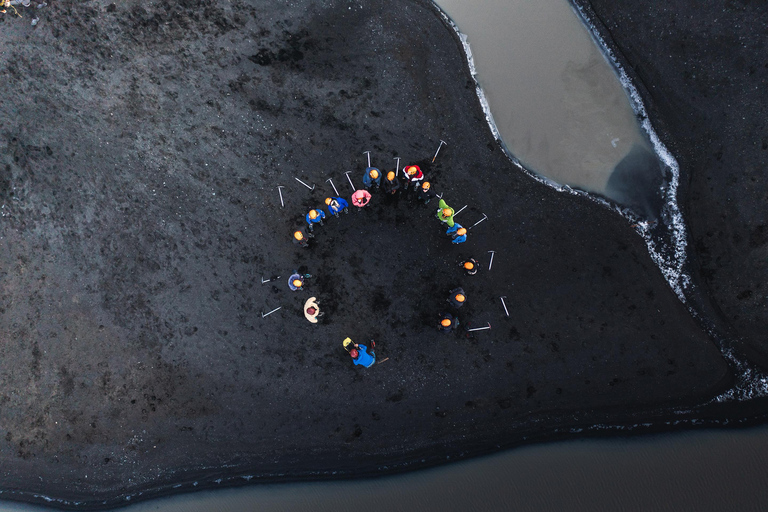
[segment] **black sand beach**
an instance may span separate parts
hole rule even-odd
[[[762,419],[763,402],[717,404],[710,399],[729,388],[735,377],[714,341],[672,292],[628,221],[589,199],[560,194],[521,174],[503,153],[487,127],[459,41],[431,4],[417,0],[349,2],[184,2],[51,2],[37,27],[7,15],[0,19],[1,63],[8,90],[0,102],[0,263],[0,334],[1,498],[42,501],[38,494],[58,499],[58,507],[89,509],[223,482],[364,476],[413,468],[557,436],[599,434],[619,429],[589,430],[590,425],[647,425],[652,429],[736,419]],[[699,176],[700,140],[690,134],[681,106],[651,97],[650,111],[686,174],[686,214],[692,227],[701,286],[691,293],[724,333],[753,326],[717,314],[746,305],[721,290],[729,271],[735,275],[743,250],[723,234],[704,251],[698,240],[717,219],[710,206],[731,196],[704,192],[706,176]],[[407,196],[387,198],[378,190],[365,210],[325,221],[307,250],[291,244],[290,234],[331,192],[329,177],[346,198],[352,193],[345,172],[360,186],[366,150],[383,170],[418,161],[437,191],[456,209],[469,205],[455,220],[467,226],[488,215],[461,246],[451,245],[431,203],[426,208]],[[450,289],[460,285],[467,291],[468,303],[458,311],[462,324],[494,326],[473,336],[437,333],[436,324]],[[645,73],[641,50],[624,55],[648,90],[682,88],[674,59]],[[378,356],[390,360],[368,369],[355,368],[340,343],[348,336],[361,343],[376,339]],[[605,1],[618,20],[606,22],[617,45],[639,42],[640,28]],[[725,156],[716,180],[736,179],[757,197],[766,193]],[[709,128],[736,155],[750,155],[757,174],[760,153],[741,151],[737,128],[721,133]],[[317,296],[326,315],[318,326],[306,322],[300,307],[309,296]],[[312,274],[306,291],[290,292],[286,277],[295,269]],[[484,263],[477,276],[465,277],[456,264],[470,254]],[[709,112],[729,112],[725,98],[709,98]],[[759,228],[758,202],[730,207],[753,215]],[[447,141],[434,165],[429,163],[440,139]],[[718,256],[724,270],[705,274]],[[766,246],[756,234],[753,258]],[[759,353],[759,337],[743,345]],[[277,187],[284,186],[285,208],[281,208]],[[496,251],[491,272],[487,267],[490,250]],[[508,319],[498,297],[507,296]]]

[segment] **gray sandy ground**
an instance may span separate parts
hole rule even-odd
[[[412,0],[349,2],[188,2],[54,2],[36,29],[7,16],[1,23],[2,73],[10,86],[0,103],[0,200],[0,348],[1,488],[53,496],[90,506],[138,491],[236,473],[293,478],[336,474],[354,476],[476,453],[598,423],[633,423],[693,410],[727,387],[732,377],[717,348],[671,292],[640,239],[621,217],[590,201],[559,194],[520,174],[498,147],[485,123],[460,45],[430,4]],[[367,149],[382,169],[394,168],[395,157],[419,163],[452,207],[469,206],[456,220],[469,225],[487,214],[462,246],[451,246],[434,214],[435,204],[422,208],[405,195],[388,200],[378,191],[366,210],[326,221],[307,250],[291,245],[290,233],[330,192],[329,177],[348,198],[347,170],[359,185]],[[435,327],[449,290],[461,284],[469,298],[458,314],[463,324],[494,326],[474,336],[438,334]],[[340,342],[348,335],[361,343],[375,337],[379,356],[390,360],[367,370],[353,367]],[[489,250],[497,251],[492,269],[467,279],[456,265],[471,254],[487,265]],[[326,314],[321,324],[310,325],[300,309],[309,294],[317,296]],[[295,267],[312,274],[306,292],[289,292],[286,277]],[[440,139],[448,141],[434,166],[428,163]],[[506,294],[510,317],[505,318],[499,297]],[[285,208],[281,208],[276,186],[284,184]],[[293,178],[317,185],[311,192]],[[262,286],[262,277],[282,276]]]

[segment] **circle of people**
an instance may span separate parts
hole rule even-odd
[[[381,171],[374,167],[367,167],[363,176],[364,189],[355,190],[351,197],[352,204],[360,210],[368,205],[372,197],[368,189],[381,187],[386,194],[394,195],[400,190],[407,192],[412,188],[417,194],[417,199],[427,205],[436,195],[429,181],[425,181],[423,172],[418,165],[406,165],[402,170],[403,183],[392,170],[383,177]],[[455,245],[463,243],[467,240],[467,229],[454,221],[454,210],[440,197],[436,214],[437,218],[448,226],[447,234]],[[300,228],[291,233],[293,243],[303,248],[309,248],[309,239],[314,237],[314,225],[324,225],[325,212],[318,208],[309,211],[305,216],[307,231]],[[342,344],[353,359],[354,364],[369,367],[376,363],[376,356],[373,350],[375,342],[371,339],[371,347],[356,343],[347,337]],[[337,217],[342,213],[349,214],[349,203],[341,197],[330,196],[324,200],[330,215]],[[445,312],[440,315],[438,328],[441,332],[448,333],[458,328],[459,320],[456,314]],[[311,323],[317,323],[318,316],[322,316],[316,297],[311,297],[304,305],[304,315]],[[459,287],[450,291],[447,302],[456,310],[465,304],[466,296],[463,288]],[[302,290],[307,276],[294,271],[289,278],[289,288],[294,291]],[[468,276],[478,273],[479,264],[475,259],[469,258],[459,264]]]

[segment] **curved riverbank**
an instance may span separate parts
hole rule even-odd
[[[0,105],[3,139],[2,309],[0,313],[4,430],[0,450],[3,496],[42,501],[48,496],[63,508],[97,508],[214,483],[252,482],[263,474],[283,479],[364,476],[415,468],[534,441],[616,431],[594,425],[639,425],[636,429],[673,429],[692,422],[763,416],[762,402],[708,403],[731,386],[734,377],[717,348],[676,297],[626,220],[586,198],[561,194],[517,172],[488,129],[459,41],[430,3],[404,0],[366,3],[310,2],[292,5],[194,3],[177,6],[56,3],[35,30],[6,20],[2,33],[6,72],[24,95]],[[367,149],[382,170],[394,165],[395,157],[421,164],[435,187],[469,224],[487,215],[463,246],[451,246],[431,207],[422,208],[406,195],[388,200],[378,191],[368,210],[327,221],[305,251],[289,243],[291,230],[330,193],[329,177],[342,192],[347,169],[359,181]],[[462,324],[492,322],[493,329],[474,336],[442,336],[433,326],[449,289],[461,284],[470,300],[459,313]],[[271,276],[284,276],[297,267],[316,276],[308,284],[327,312],[324,323],[312,327],[300,315],[303,299]],[[391,360],[364,372],[352,367],[340,343],[347,335],[362,342],[375,337],[380,356]],[[493,268],[468,279],[455,269],[460,257],[473,254],[486,264],[489,250],[496,251]],[[448,142],[433,166],[429,163],[440,138]],[[505,317],[498,297],[506,295],[511,317]],[[285,208],[280,208],[278,185],[284,186]],[[309,192],[295,178],[317,187]],[[283,308],[265,319],[260,313]]]

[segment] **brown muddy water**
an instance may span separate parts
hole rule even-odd
[[[632,196],[652,194],[661,183],[661,168],[647,137],[642,131],[627,95],[612,64],[607,60],[576,13],[565,0],[437,0],[440,6],[467,37],[476,68],[476,78],[483,89],[499,134],[507,147],[527,168],[560,184],[598,193],[632,208],[638,214],[654,218],[659,205],[653,205],[654,198]]]
[[[326,511],[331,512],[388,511],[583,511],[764,511],[768,505],[768,427],[743,430],[699,431],[624,439],[589,440],[555,443],[521,448],[486,457],[392,477],[361,481],[253,486],[245,488],[200,492],[146,502],[119,509],[128,512],[229,512]],[[0,512],[41,512],[49,509],[20,505],[6,505]]]

